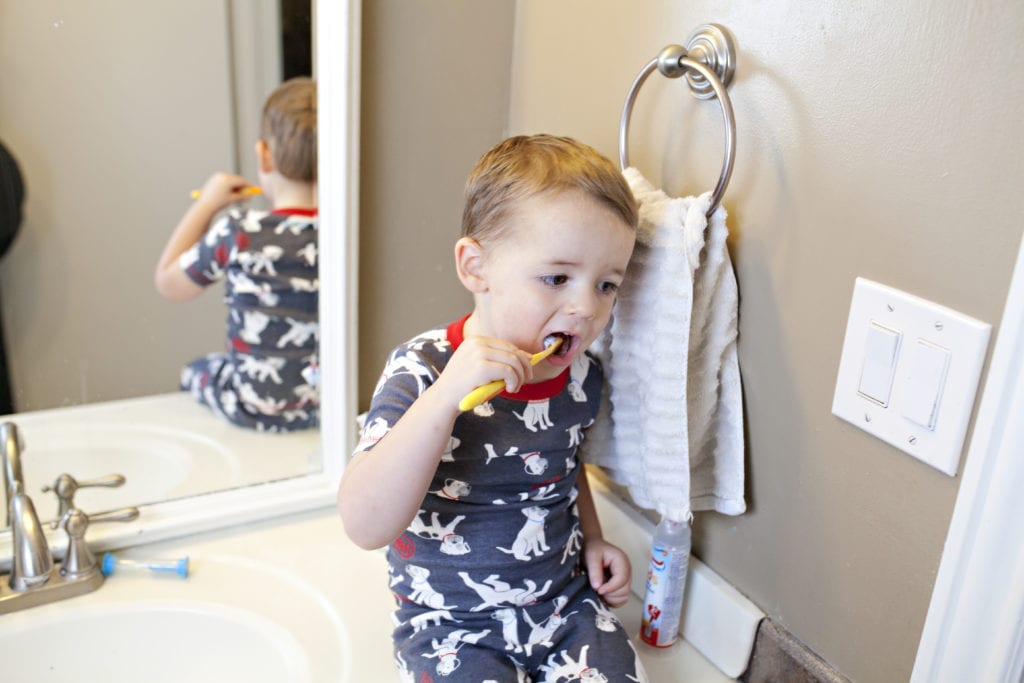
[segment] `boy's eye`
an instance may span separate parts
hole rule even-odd
[[[609,282],[605,281],[607,282],[602,282],[599,286],[599,290],[604,293],[614,293],[619,289],[619,285],[613,282]]]
[[[557,286],[565,284],[568,280],[568,277],[565,275],[548,275],[542,277],[541,280],[546,284],[550,286]]]

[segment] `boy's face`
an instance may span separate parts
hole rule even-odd
[[[634,245],[635,232],[611,209],[579,190],[532,197],[521,203],[512,214],[502,237],[484,248],[480,271],[481,287],[476,293],[476,307],[467,325],[467,333],[504,339],[531,353],[542,349],[545,337],[554,333],[567,335],[561,349],[535,368],[535,381],[555,377],[595,340],[607,324]]]

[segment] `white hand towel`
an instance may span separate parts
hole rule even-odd
[[[582,451],[586,461],[605,467],[614,481],[627,487],[636,503],[675,520],[687,520],[695,510],[713,510],[732,515],[744,513],[744,450],[741,390],[736,344],[738,303],[736,282],[726,246],[726,212],[719,206],[709,222],[705,215],[710,204],[710,192],[698,197],[672,198],[652,186],[635,168],[623,172],[641,206],[637,242],[611,324],[595,350],[605,368],[607,384],[600,419],[589,429]]]

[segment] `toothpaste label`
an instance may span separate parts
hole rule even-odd
[[[667,647],[673,644],[678,636],[688,560],[688,554],[681,551],[672,551],[654,545],[648,573],[640,634],[641,640],[655,647]]]

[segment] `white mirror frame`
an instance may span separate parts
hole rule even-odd
[[[322,404],[321,451],[322,471],[294,478],[141,506],[139,519],[132,523],[99,525],[89,530],[90,545],[99,550],[136,545],[332,505],[342,470],[356,438],[356,353],[358,221],[359,99],[361,0],[315,0],[315,59],[318,88],[318,172],[320,233],[319,237]],[[10,531],[0,532],[0,569],[9,562],[11,551]],[[62,533],[52,539],[55,552],[64,553]]]

